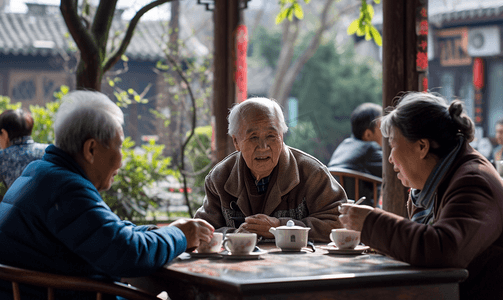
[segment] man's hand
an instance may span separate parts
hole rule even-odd
[[[370,206],[365,205],[361,205],[347,204],[343,203],[339,208],[340,216],[339,214],[339,219],[342,224],[345,228],[357,231],[361,231],[363,227],[364,221],[367,216],[374,208]]]
[[[277,227],[281,225],[279,219],[262,214],[257,214],[245,218],[245,222],[238,228],[237,232],[248,232],[255,233],[259,236],[263,236],[265,238],[274,238],[274,235],[269,232],[270,227]]]
[[[210,242],[212,238],[214,230],[213,226],[206,221],[201,219],[180,219],[168,225],[178,227],[184,234],[187,240],[187,251],[190,252],[197,248],[201,241]]]

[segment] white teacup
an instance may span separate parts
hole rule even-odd
[[[197,250],[198,253],[215,253],[220,252],[222,245],[223,235],[224,234],[219,232],[215,232],[214,231],[212,240],[209,243],[202,240]]]
[[[342,228],[343,229],[332,229],[330,236],[330,238],[339,249],[353,249],[359,244],[360,240],[360,231],[356,231]]]
[[[228,251],[233,255],[239,255],[248,254],[254,250],[256,244],[257,238],[256,233],[230,233],[226,234],[223,243],[224,248]]]

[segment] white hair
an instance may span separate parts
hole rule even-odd
[[[115,104],[105,95],[99,92],[89,91],[74,91],[64,96],[60,107],[55,116],[54,126],[55,136],[55,146],[72,155],[80,153],[86,140],[93,138],[100,142],[103,146],[109,146],[124,122],[123,113],[119,107]]]
[[[251,110],[261,110],[272,120],[277,120],[279,124],[282,133],[284,134],[288,131],[288,126],[286,125],[284,115],[280,106],[277,102],[271,99],[260,97],[255,98],[251,98],[233,106],[230,110],[228,117],[228,133],[230,136],[237,135],[242,121],[249,112]]]

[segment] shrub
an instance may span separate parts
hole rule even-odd
[[[195,134],[193,138],[188,142],[186,149],[186,155],[189,161],[193,171],[195,180],[194,184],[194,188],[204,188],[204,181],[206,176],[210,170],[211,165],[211,161],[210,157],[212,129],[211,125],[207,126],[197,127],[195,130]],[[204,189],[203,192],[204,195]]]
[[[155,196],[149,199],[144,190],[149,188],[153,182],[163,180],[169,175],[179,178],[179,172],[170,168],[171,158],[161,156],[165,145],[156,145],[153,140],[137,149],[134,148],[135,144],[130,138],[125,138],[122,151],[123,153],[123,164],[110,190],[101,193],[104,200],[115,213],[123,219],[139,221],[145,221],[146,211],[149,207],[157,207],[158,200]],[[61,98],[69,92],[69,88],[63,85],[60,90],[55,93],[55,101],[46,103],[45,106],[31,105],[30,110],[34,119],[34,126],[32,134],[33,139],[37,142],[44,143],[53,143],[54,139],[53,124],[53,118],[59,107]],[[11,104],[9,97],[0,96],[0,113],[6,109],[16,109],[21,107],[21,103]],[[4,185],[0,183],[0,196],[4,195],[7,189]]]
[[[158,206],[158,200],[155,196],[149,198],[147,189],[151,187],[154,182],[165,180],[167,176],[180,177],[179,172],[170,168],[171,158],[161,156],[165,145],[156,145],[153,139],[147,145],[142,145],[140,149],[135,149],[135,143],[128,136],[124,141],[122,150],[123,156],[123,164],[111,188],[107,191],[101,193],[104,200],[115,213],[124,219],[133,220],[145,220],[149,208]]]

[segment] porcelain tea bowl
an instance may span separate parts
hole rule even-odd
[[[330,238],[334,243],[337,248],[342,249],[353,249],[359,244],[360,240],[360,231],[356,231],[343,228],[339,228],[341,229],[332,229],[330,236]]]

